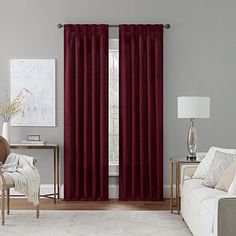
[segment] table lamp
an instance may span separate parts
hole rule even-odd
[[[180,96],[182,97],[178,97],[178,118],[189,118],[190,120],[190,126],[187,139],[187,148],[190,154],[190,159],[195,159],[196,157],[197,145],[197,137],[195,123],[195,118],[210,118],[210,97],[202,97],[184,96]]]

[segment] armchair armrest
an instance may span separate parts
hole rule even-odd
[[[6,181],[2,171],[2,168],[1,168],[3,164],[4,163],[0,162],[0,185],[2,185],[0,189],[3,189],[6,183]]]
[[[217,232],[216,235],[221,236],[235,235],[236,229],[236,223],[235,225],[236,219],[236,195],[222,195],[224,196],[219,196],[217,199],[217,211],[215,215],[216,219],[217,218],[215,222],[218,222],[215,224],[214,231]]]
[[[191,179],[194,173],[198,166],[198,164],[188,164],[186,165],[182,165],[181,170],[181,181],[180,179],[181,187],[182,187],[185,180],[190,179]]]

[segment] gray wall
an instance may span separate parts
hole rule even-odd
[[[236,17],[235,11],[236,7],[236,1],[230,0],[223,1],[219,0],[198,1],[188,0],[124,0],[110,1],[102,0],[98,1],[84,0],[26,0],[16,1],[11,0],[5,1],[1,0],[0,13],[0,101],[3,97],[4,89],[10,87],[9,72],[9,58],[57,58],[57,128],[12,128],[13,141],[20,141],[29,133],[39,133],[50,142],[63,144],[63,30],[56,28],[57,23],[108,23],[112,24],[121,23],[170,23],[173,28],[165,31],[165,56],[164,111],[164,183],[169,184],[169,169],[168,162],[170,157],[186,156],[186,135],[189,124],[187,120],[177,120],[176,98],[181,95],[211,96],[211,119],[197,120],[199,143],[199,151],[205,151],[212,145],[227,147],[236,147],[236,129],[235,124],[236,108],[234,104],[236,100],[236,31],[235,27]],[[31,153],[38,157],[43,183],[50,183],[51,176],[47,175],[50,163],[49,153]]]

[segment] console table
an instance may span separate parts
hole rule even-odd
[[[10,148],[13,149],[27,149],[46,150],[53,150],[54,168],[53,167],[54,177],[54,192],[42,196],[45,197],[54,199],[54,203],[56,203],[56,199],[60,197],[59,195],[60,191],[59,182],[59,145],[57,144],[46,144],[42,145],[30,144],[10,144]],[[51,197],[52,196],[54,197]]]

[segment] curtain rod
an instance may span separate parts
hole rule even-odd
[[[112,24],[108,26],[111,28],[116,28],[120,26],[117,24]],[[171,27],[171,25],[169,24],[164,24],[164,28],[166,29],[170,29]],[[57,26],[59,28],[63,28],[64,25],[60,23],[58,23]]]

